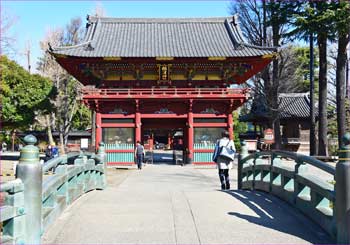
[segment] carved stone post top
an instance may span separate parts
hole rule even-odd
[[[101,142],[99,143],[98,154],[104,154],[105,152],[105,146],[104,142]]]
[[[21,149],[19,163],[21,164],[25,163],[26,164],[39,164],[39,151],[38,147],[34,146],[37,142],[37,140],[35,136],[30,134],[24,137],[24,141],[26,144],[26,146]]]
[[[247,142],[243,140],[241,143],[241,155],[244,156],[248,155],[248,148],[246,143]]]
[[[342,137],[344,145],[348,147],[350,147],[350,132],[346,132],[348,133],[344,133],[346,134]]]
[[[342,141],[344,145],[344,146],[341,147],[339,151],[339,161],[349,161],[350,163],[350,133],[348,132],[342,137]]]

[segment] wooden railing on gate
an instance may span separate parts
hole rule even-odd
[[[83,96],[85,99],[96,98],[135,98],[161,98],[165,97],[178,98],[191,98],[196,97],[198,98],[203,97],[208,98],[213,97],[217,97],[248,98],[249,89],[245,89],[217,88],[143,88],[121,89],[106,89],[84,88],[82,91]]]

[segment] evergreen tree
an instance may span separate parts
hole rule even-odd
[[[336,93],[337,121],[338,141],[338,145],[341,146],[343,145],[342,138],[345,133],[346,127],[346,118],[345,95],[346,71],[347,54],[347,50],[346,50],[350,40],[350,2],[342,0],[338,0],[333,2],[334,15],[335,27],[337,31],[338,47],[336,62]]]
[[[327,129],[328,124],[327,115],[327,41],[334,38],[334,33],[332,33],[332,24],[334,16],[334,12],[331,7],[331,2],[327,1],[299,1],[302,5],[302,7],[296,15],[296,22],[294,23],[296,27],[291,33],[296,35],[296,37],[305,37],[305,35],[310,35],[310,33],[315,33],[317,41],[319,57],[319,72],[318,76],[319,92],[319,116],[318,139],[318,145],[319,149],[318,154],[324,156],[328,156]]]
[[[50,81],[42,76],[36,74],[32,75],[27,71],[15,62],[10,60],[5,56],[1,56],[0,59],[2,90],[1,100],[2,102],[1,118],[4,126],[10,129],[22,129],[27,130],[35,121],[36,115],[41,112],[46,112],[50,107],[50,103],[49,99],[53,96],[55,92]]]
[[[241,23],[244,35],[250,43],[261,46],[261,45],[279,47],[283,45],[287,39],[285,39],[288,28],[294,15],[293,14],[299,3],[288,2],[279,0],[265,0],[261,1],[257,0],[239,0],[232,3],[232,9],[233,13],[239,13],[241,19]],[[265,68],[261,75],[256,76],[255,83],[255,88],[263,88],[262,90],[255,94],[255,96],[262,95],[265,97],[269,111],[270,127],[274,127],[275,141],[275,148],[280,148],[281,144],[280,124],[278,106],[278,93],[280,93],[285,84],[286,80],[282,79],[285,71],[286,65],[292,63],[285,61],[290,58],[284,55],[288,53],[288,47],[284,50],[280,49],[278,57],[273,60],[272,69],[270,65]],[[260,77],[263,81],[263,86],[260,85]]]

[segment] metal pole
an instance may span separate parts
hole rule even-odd
[[[34,145],[38,140],[32,135],[27,135],[24,139],[26,146],[22,148],[20,155],[19,163],[16,169],[16,178],[21,179],[24,185],[24,202],[26,215],[25,216],[25,225],[26,229],[25,236],[25,244],[41,244],[42,218],[42,166],[39,160],[39,149]]]
[[[336,178],[335,176],[336,184],[335,190],[336,192],[336,198],[335,207],[337,230],[337,244],[350,244],[350,133],[346,133],[343,137],[343,141],[344,145],[339,151],[339,161],[336,166]]]

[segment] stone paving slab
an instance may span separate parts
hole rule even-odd
[[[219,182],[216,169],[196,169],[190,166],[158,165],[149,165],[141,170],[117,170],[109,169],[108,177],[109,187],[103,191],[93,191],[80,198],[70,207],[60,217],[43,236],[43,242],[49,244],[294,244],[331,243],[327,235],[317,226],[292,207],[280,200],[264,193],[236,190],[235,181],[232,181],[232,191],[219,191]],[[231,180],[236,180],[236,170],[231,170]]]

